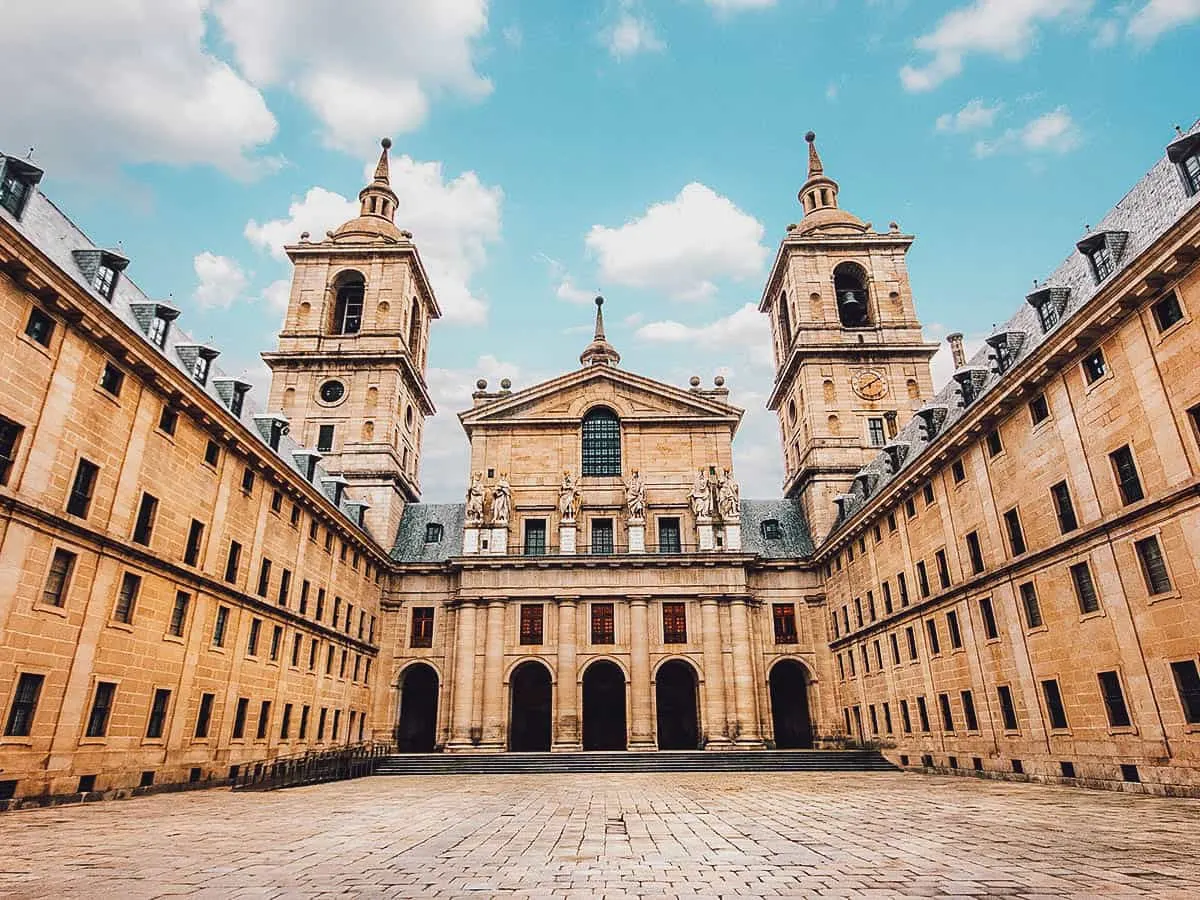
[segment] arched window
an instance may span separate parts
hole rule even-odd
[[[408,345],[410,354],[414,360],[419,356],[420,348],[420,333],[421,324],[420,315],[420,305],[417,297],[413,297],[410,311]]]
[[[845,262],[838,265],[834,270],[834,286],[839,318],[843,326],[848,328],[865,327],[871,325],[866,274],[862,267],[854,263]]]
[[[597,407],[588,412],[582,422],[582,475],[587,476],[596,476],[609,477],[622,475],[620,422],[616,414],[610,409],[603,407]]]
[[[782,344],[785,350],[790,348],[792,336],[789,311],[788,306],[788,298],[786,292],[781,292],[779,299],[779,327]]]
[[[365,288],[365,280],[359,272],[350,271],[340,274],[334,284],[335,296],[335,303],[331,330],[333,334],[349,335],[358,333],[361,329]]]

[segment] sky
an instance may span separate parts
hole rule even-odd
[[[576,367],[592,328],[593,296],[603,293],[609,338],[623,355],[622,367],[680,386],[723,373],[745,417],[735,445],[735,472],[747,497],[778,497],[783,477],[777,426],[765,404],[773,379],[768,323],[755,307],[786,226],[802,217],[795,195],[806,176],[805,131],[814,130],[827,172],[841,183],[841,205],[883,231],[891,220],[918,237],[908,259],[917,309],[931,341],[957,329],[968,336],[968,353],[1020,304],[1033,280],[1049,274],[1082,236],[1161,156],[1176,126],[1200,117],[1200,0],[312,0],[44,0],[7,8],[0,36],[0,80],[9,85],[0,122],[0,151],[31,158],[47,172],[41,188],[99,244],[120,247],[132,261],[127,273],[145,292],[183,307],[182,328],[222,348],[221,368],[267,383],[259,353],[273,348],[291,271],[280,247],[306,230],[318,235],[351,217],[383,136],[392,137],[392,184],[400,199],[397,224],[413,233],[445,315],[432,330],[428,379],[439,413],[427,428],[421,478],[427,502],[459,501],[467,481],[466,444],[454,414],[468,408],[475,379],[510,377],[517,390]],[[949,377],[948,353],[938,354],[934,380]]]

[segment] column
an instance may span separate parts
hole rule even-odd
[[[577,616],[578,602],[576,597],[561,597],[556,599],[558,604],[557,649],[557,714],[552,751],[577,751],[582,749],[578,702],[577,645]]]
[[[504,625],[505,603],[503,599],[493,598],[487,601],[483,694],[482,733],[481,749],[500,750],[504,748],[505,721],[503,695],[504,640]]]
[[[734,694],[736,711],[735,744],[761,747],[761,741],[756,710],[753,669],[751,657],[750,632],[748,609],[749,597],[733,597],[731,604],[731,636],[733,656]]]
[[[723,749],[729,745],[724,677],[724,662],[721,638],[718,599],[713,596],[701,597],[702,652],[704,665],[706,740],[706,749]]]
[[[476,621],[476,607],[473,600],[461,601],[456,614],[456,639],[451,734],[447,749],[454,750],[472,749],[473,745],[471,739],[471,727],[474,693]]]
[[[630,750],[651,750],[656,749],[652,719],[652,709],[650,688],[649,635],[647,607],[648,597],[630,597],[630,646],[631,650],[630,679],[631,683]]]

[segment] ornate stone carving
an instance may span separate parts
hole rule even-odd
[[[718,509],[723,520],[727,522],[735,522],[740,520],[740,489],[738,484],[731,474],[730,470],[726,467],[717,481],[717,493]]]
[[[502,473],[499,482],[493,490],[492,501],[492,523],[497,526],[507,526],[511,509],[511,500],[512,494],[511,487],[507,478],[507,473]]]
[[[631,521],[641,521],[645,519],[646,501],[646,492],[645,485],[641,478],[639,470],[634,469],[631,480],[626,486],[626,503],[628,516]]]
[[[482,474],[477,472],[473,474],[466,496],[466,526],[471,527],[478,527],[482,525],[484,512],[484,493],[482,485]]]
[[[563,524],[574,524],[579,507],[579,489],[570,471],[564,473],[563,480],[561,485],[558,506],[559,513]]]
[[[698,469],[696,477],[690,495],[690,502],[693,513],[697,520],[711,518],[713,510],[712,487],[703,469]]]

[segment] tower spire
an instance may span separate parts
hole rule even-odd
[[[372,216],[385,219],[393,223],[398,200],[390,185],[389,161],[388,152],[392,145],[391,139],[384,137],[381,142],[382,151],[374,173],[373,179],[360,193],[360,217]]]
[[[816,134],[810,130],[805,136],[808,147],[808,178],[799,193],[798,198],[801,203],[806,217],[818,211],[839,208],[837,199],[839,190],[837,182],[825,175],[822,161],[815,145]]]
[[[605,301],[603,297],[598,296],[594,299],[596,307],[594,337],[592,341],[580,356],[580,361],[583,366],[602,365],[608,365],[615,366],[619,364],[621,357],[614,347],[608,342],[605,335],[602,308]]]
[[[806,134],[805,139],[809,146],[808,150],[809,164],[808,175],[810,179],[815,176],[824,175],[823,165],[815,145],[815,140],[816,136],[814,132],[810,131]]]

